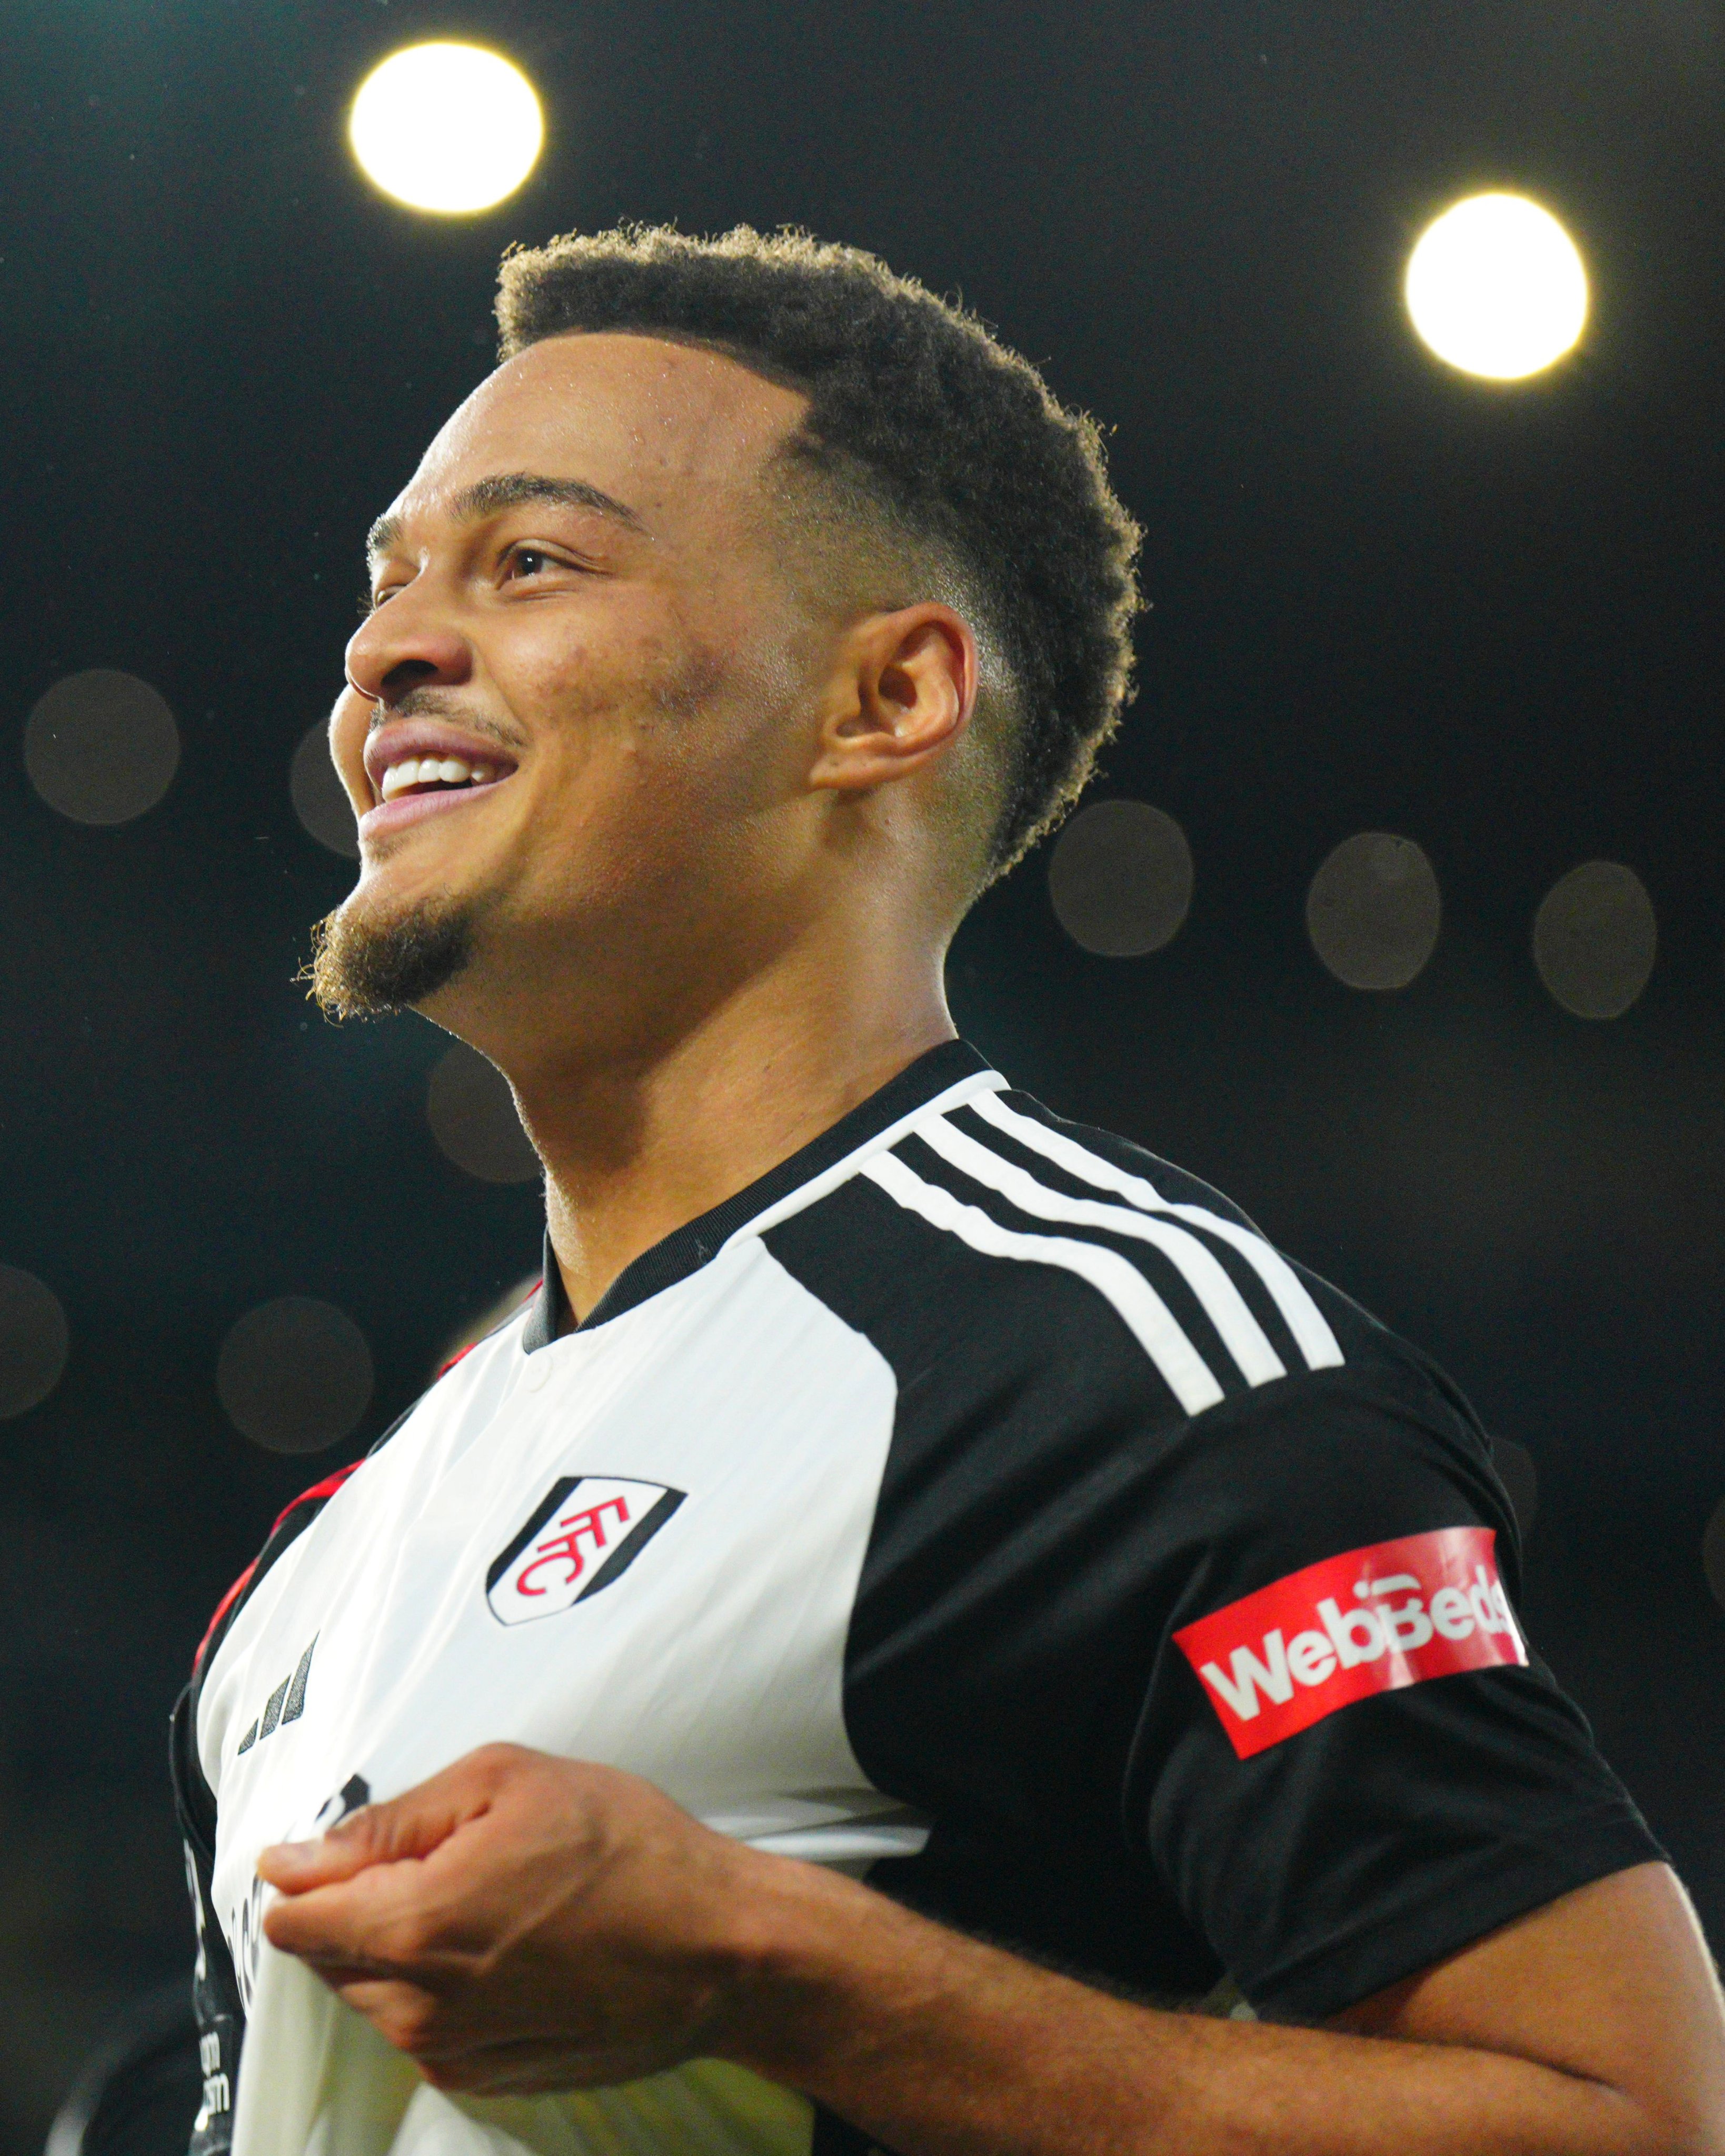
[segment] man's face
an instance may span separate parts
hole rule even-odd
[[[795,604],[775,557],[762,469],[803,417],[806,401],[722,357],[649,337],[612,333],[561,337],[531,346],[490,377],[448,423],[374,535],[372,613],[348,647],[350,684],[331,720],[332,752],[361,821],[362,879],[334,922],[325,966],[348,967],[350,1001],[411,1000],[454,1023],[470,995],[510,975],[527,995],[561,978],[612,1002],[630,978],[670,963],[741,895],[795,869],[791,834],[807,767],[801,710],[823,637]]]

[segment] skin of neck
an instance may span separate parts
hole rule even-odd
[[[766,477],[807,403],[724,356],[645,337],[600,334],[536,345],[490,378],[445,428],[392,511],[392,536],[373,572],[379,604],[348,649],[349,687],[331,721],[332,752],[362,819],[362,880],[347,906],[374,921],[454,905],[471,924],[467,963],[417,1007],[486,1055],[506,1075],[546,1173],[548,1232],[572,1313],[583,1317],[631,1261],[791,1155],[954,1030],[943,995],[944,954],[983,866],[974,792],[988,782],[970,726],[982,664],[970,626],[952,607],[883,587],[835,598],[786,573]],[[511,761],[502,779],[412,821],[381,798],[377,771],[428,717]],[[633,520],[533,499],[475,517],[470,506],[502,475],[526,471],[581,480]]]
[[[747,844],[679,847],[676,881],[588,952],[502,929],[485,937],[470,972],[426,1005],[426,1014],[483,1050],[510,1078],[524,1126],[545,1166],[547,1227],[571,1311],[583,1317],[628,1265],[675,1229],[717,1205],[823,1132],[931,1046],[955,1035],[944,993],[943,965],[952,924],[919,856],[915,808],[814,793]]]
[[[830,919],[726,984],[721,994],[690,993],[675,1020],[660,1003],[631,1045],[619,1034],[588,1054],[567,1042],[531,1044],[513,1081],[524,1122],[547,1168],[547,1225],[572,1310],[583,1316],[630,1262],[676,1228],[708,1211],[819,1135],[927,1049],[954,1034],[942,982],[941,952],[900,936],[876,934],[860,908],[858,918]]]

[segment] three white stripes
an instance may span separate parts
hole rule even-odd
[[[942,1186],[925,1182],[890,1152],[866,1160],[860,1170],[898,1203],[984,1255],[1059,1265],[1086,1280],[1107,1298],[1143,1347],[1188,1414],[1195,1415],[1225,1396],[1210,1369],[1154,1289],[1129,1260],[1096,1245],[1072,1239],[1027,1234],[1006,1229],[979,1209],[964,1203]]]
[[[1083,1182],[1127,1200],[1125,1205],[1073,1197],[1047,1186],[938,1116],[917,1127],[916,1134],[961,1173],[1005,1197],[1019,1211],[1052,1223],[1101,1229],[1153,1245],[1175,1265],[1249,1384],[1255,1386],[1286,1374],[1286,1366],[1221,1263],[1184,1221],[1230,1245],[1251,1265],[1275,1303],[1309,1368],[1334,1367],[1344,1359],[1333,1332],[1292,1267],[1260,1237],[1204,1207],[1165,1201],[1150,1183],[1018,1111],[989,1091],[966,1103],[998,1129]],[[1189,1415],[1215,1404],[1225,1395],[1214,1373],[1168,1307],[1137,1266],[1117,1253],[1076,1238],[1011,1230],[940,1185],[927,1183],[889,1151],[865,1162],[860,1170],[899,1204],[986,1255],[1059,1265],[1084,1278],[1110,1300]]]
[[[1120,1168],[1070,1138],[1007,1106],[996,1094],[983,1094],[969,1103],[983,1119],[1092,1187],[1115,1191],[1139,1209],[1187,1220],[1233,1246],[1253,1268],[1268,1291],[1310,1368],[1340,1367],[1345,1358],[1330,1327],[1290,1263],[1259,1235],[1203,1207],[1164,1201],[1147,1179]]]

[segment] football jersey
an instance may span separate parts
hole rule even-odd
[[[1154,2002],[1238,1997],[1261,2015],[1321,2020],[1585,1881],[1661,1853],[1521,1630],[1514,1523],[1485,1437],[1462,1396],[1427,1360],[1274,1248],[1217,1193],[1121,1139],[1060,1122],[957,1041],[932,1050],[814,1142],[634,1261],[583,1323],[571,1324],[553,1262],[530,1305],[451,1368],[363,1460],[291,1506],[218,1614],[175,1718],[173,1758],[197,1916],[205,2090],[196,2156],[861,2156],[867,2141],[793,2092],[714,2060],[601,2092],[504,2101],[439,2094],[304,1967],[262,1940],[259,1851],[415,1785],[484,1742],[506,1740],[642,1774],[713,1830],[783,1856],[845,1869],[941,1920]]]

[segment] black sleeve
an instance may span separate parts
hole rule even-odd
[[[1509,1630],[1519,1582],[1513,1522],[1484,1435],[1462,1397],[1420,1355],[1307,1274],[1345,1360],[1305,1368],[1260,1282],[1224,1240],[1214,1250],[1281,1351],[1285,1372],[1186,1414],[1107,1300],[1066,1267],[986,1255],[911,1217],[871,1185],[849,1186],[768,1234],[771,1253],[885,1355],[898,1380],[896,1420],[846,1642],[844,1712],[854,1753],[875,1785],[933,1821],[925,1852],[875,1867],[870,1882],[947,1922],[1096,1981],[1169,2002],[1201,1999],[1226,1975],[1261,2012],[1321,2020],[1574,1887],[1661,1854],[1573,1707]],[[1399,1660],[1351,1670],[1320,1629],[1327,1599],[1353,1656],[1371,1634],[1353,1590],[1363,1566],[1368,1602],[1393,1593]],[[1238,1686],[1235,1645],[1263,1658],[1269,1705],[1237,1748],[1205,1666]],[[1141,1265],[1217,1371],[1229,1367],[1204,1312],[1174,1275],[1097,1229],[1095,1239]],[[1152,1163],[1158,1183],[1233,1221],[1224,1202]],[[1500,1573],[1507,1599],[1469,1615],[1477,1566]],[[1470,1640],[1439,1640],[1426,1603]],[[905,1147],[932,1181],[939,1164]]]
[[[858,1756],[878,1786],[931,1815],[935,1830],[923,1857],[878,1870],[875,1882],[946,1920],[1099,1980],[1167,2000],[1200,1997],[1225,1974],[1261,2014],[1319,2020],[1443,1958],[1502,1924],[1593,1880],[1663,1855],[1573,1707],[1536,1659],[1522,1664],[1514,1522],[1483,1436],[1459,1399],[1400,1345],[1261,1386],[1174,1426],[1149,1419],[1130,1362],[1060,1282],[1042,1287],[1043,1311],[1012,1307],[1013,1279],[1001,1286],[1017,1337],[1046,1338],[1046,1306],[1060,1301],[1065,1349],[1003,1354],[993,1382],[978,1389],[973,1355],[950,1387],[937,1360],[907,1388],[847,1651],[847,1722]],[[1351,1653],[1374,1645],[1353,1589],[1363,1569],[1388,1587],[1400,1641],[1427,1633],[1391,1687],[1348,1697],[1358,1674],[1337,1668],[1318,1604],[1329,1599]],[[1231,1649],[1255,1655],[1266,1676],[1257,1729],[1230,1728],[1206,1665],[1239,1686]],[[1433,1636],[1428,1605],[1500,1659],[1474,1668]],[[1482,1603],[1491,1635],[1471,1616],[1476,1563],[1500,1576],[1507,1601]],[[1466,1562],[1445,1576],[1430,1559],[1459,1543]],[[1319,1681],[1302,1691],[1277,1650]]]
[[[1124,1780],[1125,1816],[1189,1919],[1260,2012],[1319,2019],[1430,1965],[1507,1922],[1595,1878],[1663,1854],[1596,1750],[1584,1721],[1536,1661],[1522,1664],[1510,1606],[1488,1595],[1492,1543],[1509,1599],[1517,1588],[1514,1525],[1482,1437],[1437,1383],[1411,1368],[1319,1373],[1273,1388],[1194,1424],[1162,1486],[1153,1546],[1158,1621],[1149,1677]],[[1435,1605],[1433,1559],[1446,1548],[1464,1552],[1458,1585]],[[1350,1584],[1373,1571],[1410,1583],[1371,1600]],[[1276,1661],[1302,1636],[1305,1674],[1322,1681],[1302,1687]],[[1398,1635],[1357,1610],[1402,1610]],[[1456,1666],[1486,1653],[1505,1657],[1488,1666]],[[1433,1634],[1431,1608],[1458,1640]],[[1395,1644],[1414,1643],[1396,1671]]]

